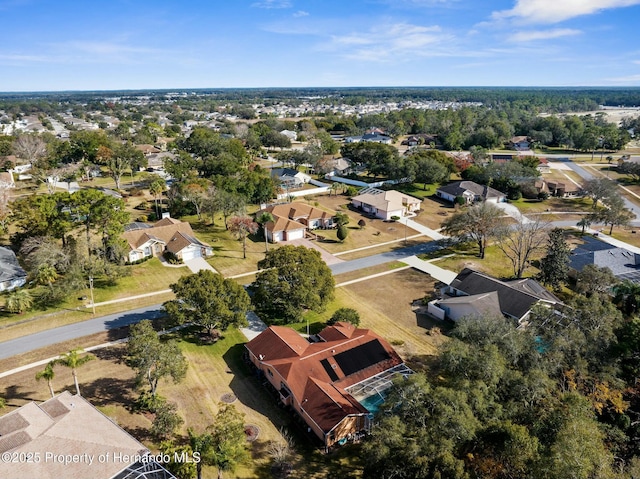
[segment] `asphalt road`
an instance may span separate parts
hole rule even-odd
[[[0,342],[0,359],[4,359],[9,357],[52,345],[119,328],[146,319],[154,319],[162,315],[161,304],[157,304],[148,307],[135,309],[121,313],[113,314],[41,332],[7,341]],[[390,252],[375,255],[355,260],[335,264],[330,266],[334,275],[354,271],[372,266],[400,260],[405,257],[411,256],[416,254],[429,252],[437,249],[437,243],[431,241],[409,247],[402,247]],[[0,337],[3,335],[0,329]],[[79,348],[83,344],[78,344]]]
[[[154,319],[162,316],[161,305],[159,304],[143,308],[134,309],[126,312],[113,314],[36,333],[0,343],[0,359],[2,359],[59,343],[106,331],[113,330],[146,319]],[[77,345],[82,348],[82,343]],[[2,334],[0,329],[0,338]]]
[[[569,158],[564,157],[562,158],[554,158],[555,161],[559,161],[567,164],[568,167],[582,178],[585,180],[590,180],[596,178],[594,175],[583,168],[579,165],[571,161]],[[636,218],[629,222],[633,225],[640,225],[640,207],[633,203],[625,197],[623,196],[624,203],[626,208],[633,212]]]
[[[418,254],[427,253],[434,251],[440,247],[436,241],[429,241],[420,244],[408,247],[403,247],[387,252],[365,257],[358,259],[330,265],[330,268],[334,275],[345,273],[394,261],[400,261],[404,258]]]

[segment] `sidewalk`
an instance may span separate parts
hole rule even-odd
[[[406,224],[406,226],[415,230],[422,234],[427,236],[435,240],[441,240],[447,237],[440,233],[421,224],[413,220],[408,217],[404,217],[397,221],[402,224]]]
[[[439,260],[451,255],[446,256],[426,261],[421,259],[416,256],[412,256],[399,260],[410,266],[423,272],[428,274],[437,280],[448,285],[454,280],[457,275],[457,273],[442,268],[433,264],[432,262]]]

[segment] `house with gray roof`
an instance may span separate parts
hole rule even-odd
[[[26,281],[27,273],[20,265],[13,251],[4,247],[0,247],[0,291],[8,291],[24,285]]]
[[[312,179],[311,177],[305,173],[289,168],[273,168],[271,171],[271,177],[278,181],[281,188],[287,190],[301,188]]]
[[[622,281],[626,279],[640,284],[640,255],[626,249],[617,247],[589,236],[583,236],[584,243],[578,246],[571,252],[570,261],[570,268],[575,273],[580,272],[586,265],[591,264],[602,268],[605,267],[609,268],[615,277]]]
[[[484,314],[501,314],[516,321],[521,324],[527,320],[533,306],[540,303],[552,307],[559,307],[563,304],[561,300],[547,290],[536,281],[530,278],[503,281],[472,269],[464,268],[449,285],[441,289],[441,298],[429,303],[428,312],[438,318],[456,321],[465,316],[480,316]]]
[[[506,202],[506,194],[488,186],[478,184],[472,181],[456,181],[440,187],[436,191],[436,196],[450,202],[455,202],[458,197],[464,198],[467,204],[483,201],[497,203]]]

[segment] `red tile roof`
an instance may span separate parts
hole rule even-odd
[[[356,401],[345,389],[402,363],[403,361],[388,342],[370,330],[357,328],[347,323],[339,323],[326,328],[318,334],[324,341],[310,343],[290,327],[272,326],[245,345],[249,352],[265,366],[278,373],[297,401],[318,426],[328,432],[348,415],[355,414],[366,414],[367,410]]]

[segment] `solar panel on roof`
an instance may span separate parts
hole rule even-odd
[[[390,355],[377,339],[336,355],[334,357],[339,366],[346,376],[350,375],[385,360],[390,359]]]
[[[324,359],[320,361],[323,367],[331,379],[332,381],[336,381],[340,378],[339,377],[336,372],[332,367],[328,360],[329,359]]]

